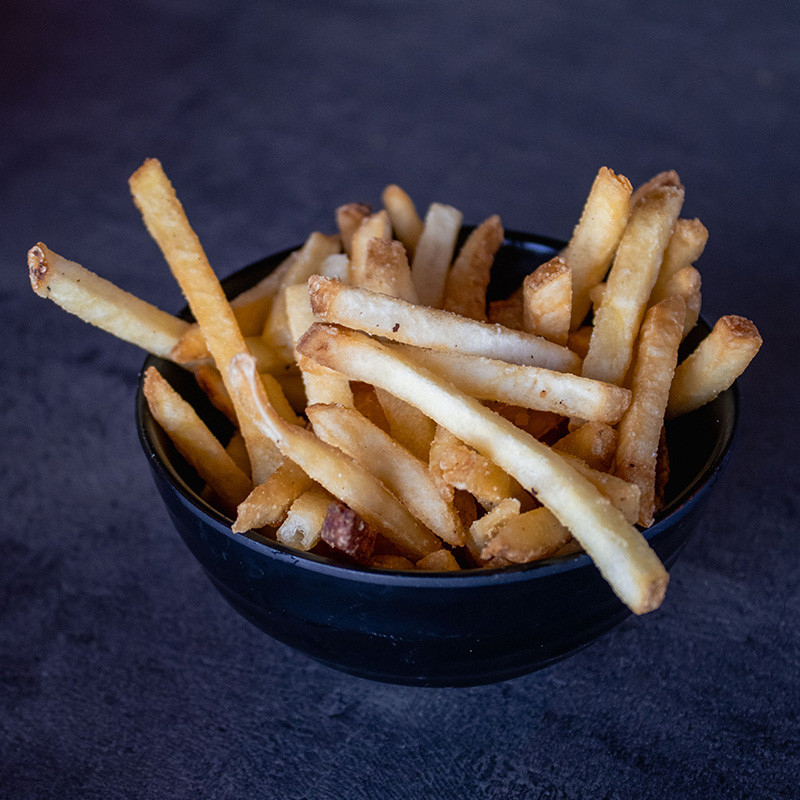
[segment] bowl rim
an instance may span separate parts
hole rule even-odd
[[[424,586],[432,588],[472,585],[481,586],[512,583],[592,566],[594,562],[585,552],[492,568],[483,567],[456,571],[425,571],[395,570],[341,563],[329,557],[298,550],[253,532],[234,534],[230,528],[231,520],[200,497],[166,461],[150,436],[148,427],[156,424],[149,412],[142,389],[145,372],[149,366],[156,366],[164,360],[148,353],[138,376],[135,400],[136,423],[139,441],[151,467],[193,513],[203,522],[237,543],[271,558],[300,566],[311,571],[358,582],[417,588]],[[638,528],[649,543],[660,533],[686,515],[694,505],[693,500],[708,490],[730,457],[739,419],[740,405],[738,380],[724,393],[729,396],[732,407],[728,429],[718,436],[705,463],[695,476],[657,516],[653,525],[646,529]],[[567,242],[550,236],[506,230],[502,246],[518,247],[543,256],[564,248]],[[303,245],[298,245],[263,257],[220,280],[227,293],[233,283],[244,283],[263,274],[264,262],[270,261],[276,264]],[[712,328],[702,314],[697,323],[708,332]],[[177,316],[193,319],[186,305]],[[461,232],[467,233],[474,227],[464,225]]]

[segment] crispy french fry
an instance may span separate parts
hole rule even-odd
[[[417,366],[405,357],[356,331],[315,324],[296,345],[301,353],[347,375],[353,380],[368,380],[412,404],[516,478],[524,488],[530,488],[583,545],[618,596],[636,613],[644,613],[661,605],[668,580],[666,570],[640,533],[627,521],[619,510],[561,456],[429,371]]]
[[[565,417],[552,412],[530,409],[495,401],[483,401],[483,404],[513,423],[517,427],[539,440],[543,441],[550,438],[559,431]]]
[[[336,220],[344,251],[348,257],[352,255],[352,242],[354,234],[364,219],[368,217],[371,213],[371,209],[369,205],[361,203],[350,203],[338,207],[336,210]]]
[[[389,215],[392,227],[397,238],[404,245],[409,259],[413,259],[417,244],[424,228],[424,224],[419,215],[413,202],[407,193],[398,186],[391,184],[384,188],[382,195],[382,201]]]
[[[492,324],[498,324],[506,328],[520,331],[524,330],[523,317],[523,299],[522,292],[507,298],[489,302],[488,307],[488,321]]]
[[[278,541],[286,545],[305,551],[311,550],[321,539],[321,532],[329,507],[336,502],[335,498],[320,486],[312,486],[297,498],[292,504],[285,519],[276,532],[276,537]]]
[[[643,202],[648,195],[664,187],[674,187],[682,190],[683,186],[680,180],[678,173],[674,170],[667,170],[657,174],[638,187],[631,197],[631,208],[632,210]]]
[[[321,539],[335,549],[344,553],[356,561],[362,563],[369,563],[374,549],[376,537],[376,530],[372,527],[352,509],[341,503],[333,503],[328,506],[327,513],[323,522],[321,532]]]
[[[394,493],[412,514],[439,537],[453,546],[463,545],[464,534],[458,514],[452,504],[444,500],[427,466],[383,431],[354,409],[335,405],[313,405],[308,407],[307,414],[316,434],[324,441],[338,448],[359,462],[368,464],[372,474]]]
[[[388,423],[390,435],[421,461],[428,461],[430,446],[436,431],[436,424],[418,409],[376,386],[375,391]]]
[[[564,259],[557,256],[539,267],[523,280],[523,330],[540,336],[559,345],[567,345],[569,332],[572,306],[572,270]]]
[[[417,562],[416,566],[418,570],[433,571],[454,571],[462,569],[451,551],[443,548],[428,555]]]
[[[665,297],[676,295],[682,297],[686,305],[686,317],[684,322],[683,339],[693,329],[699,318],[701,303],[701,275],[694,267],[688,266],[675,273],[669,281],[665,289]]]
[[[617,431],[608,424],[597,422],[587,422],[564,436],[553,444],[553,449],[580,458],[591,467],[600,471],[608,471],[612,466],[617,444]]]
[[[584,477],[605,497],[620,511],[628,522],[634,524],[638,521],[641,493],[639,487],[634,483],[612,474],[594,469],[587,464],[581,459],[562,452],[569,465]]]
[[[246,449],[246,445],[240,431],[235,430],[232,435],[225,448],[227,453],[241,470],[250,478],[250,464]]]
[[[247,495],[252,487],[250,479],[234,462],[222,445],[197,415],[192,406],[178,394],[154,367],[149,367],[144,376],[143,390],[153,417],[164,430],[180,453],[223,502],[227,510],[234,509]]]
[[[290,460],[286,459],[263,483],[256,485],[246,498],[238,506],[236,519],[232,527],[233,533],[240,533],[268,526],[272,527],[279,526],[284,520],[292,503],[314,483],[302,469]]]
[[[371,290],[399,298],[414,303],[418,302],[418,297],[413,283],[405,250],[402,244],[396,240],[373,238],[367,244],[366,255],[360,285]]]
[[[589,290],[605,276],[628,219],[630,198],[632,187],[628,179],[603,166],[596,176],[578,222],[567,246],[561,254],[572,270],[573,295],[571,329],[574,330],[581,326],[590,308]]]
[[[250,417],[263,433],[270,438],[286,457],[298,464],[307,474],[362,517],[369,524],[391,541],[406,555],[418,559],[439,548],[439,540],[413,517],[410,513],[372,474],[368,466],[361,465],[339,450],[323,442],[311,432],[283,421],[270,405],[262,386],[258,381],[253,358],[243,353],[231,360],[230,376],[234,391]]]
[[[592,327],[587,325],[570,332],[568,339],[567,346],[583,360],[588,352],[592,331]]]
[[[168,358],[172,348],[190,326],[188,322],[165,312],[127,292],[76,263],[67,260],[48,249],[46,245],[40,242],[28,251],[28,263],[31,286],[36,293],[53,301],[65,310],[119,338],[136,345],[160,357]]]
[[[578,371],[581,361],[569,350],[539,337],[462,317],[446,311],[409,303],[405,301],[358,287],[349,286],[320,276],[312,276],[308,283],[312,309],[317,320],[338,323],[400,342],[440,350],[456,350],[462,353],[497,358],[518,364],[540,366],[561,371]]]
[[[434,202],[429,208],[425,218],[424,227],[416,246],[411,267],[412,277],[421,303],[435,308],[440,308],[443,298],[447,273],[451,263],[462,221],[462,213],[453,207]]]
[[[486,293],[495,256],[504,238],[504,230],[499,216],[493,215],[472,231],[461,248],[447,276],[442,307],[446,310],[480,321],[487,321],[487,310]]]
[[[489,512],[472,523],[468,530],[467,539],[467,547],[474,559],[479,563],[485,563],[482,553],[484,549],[501,528],[501,527],[520,515],[520,502],[513,498],[506,498],[494,507]]]
[[[763,340],[752,322],[741,316],[727,315],[720,318],[709,333],[692,354],[677,367],[670,391],[667,412],[667,417],[675,417],[705,405],[733,384],[757,353]]]
[[[390,427],[384,410],[377,396],[375,388],[370,384],[362,382],[351,382],[350,384],[353,397],[353,407],[373,423],[386,433],[390,433]]]
[[[202,329],[205,340],[230,394],[227,375],[228,364],[234,353],[246,351],[246,344],[223,290],[208,261],[197,236],[191,227],[172,186],[158,161],[149,158],[130,178],[129,183],[134,201],[141,213],[147,229],[160,248],[172,272],[186,297],[193,314]],[[256,429],[240,416],[238,407],[237,414],[251,461],[254,481],[259,484],[275,470],[281,459],[272,443]]]
[[[495,359],[403,345],[392,346],[450,382],[466,393],[481,400],[499,401],[513,405],[613,424],[619,421],[630,403],[630,393],[628,389],[562,372],[536,367],[519,366]]]
[[[684,268],[692,266],[702,253],[708,240],[708,232],[704,225],[697,219],[690,220],[684,219],[677,219],[664,254],[658,276],[650,296],[650,305],[654,305],[667,297],[670,293],[667,287],[673,277]]]
[[[615,474],[639,486],[641,494],[638,523],[647,528],[653,523],[655,508],[656,456],[671,384],[677,361],[677,353],[682,337],[686,306],[682,298],[674,296],[661,302],[648,311],[642,327],[632,378],[633,399],[629,408],[619,425],[619,438],[615,463]]]
[[[567,528],[562,525],[550,511],[545,508],[538,508],[513,517],[500,526],[495,534],[482,550],[481,557],[485,562],[498,557],[511,563],[526,563],[555,555],[572,537]]]
[[[351,252],[349,276],[349,283],[360,286],[365,285],[365,270],[368,244],[374,239],[391,240],[391,227],[388,214],[384,209],[363,219],[361,223],[354,233],[351,246]]]
[[[676,187],[668,186],[653,190],[643,198],[633,211],[624,233],[607,280],[602,302],[596,314],[589,350],[583,364],[583,375],[611,383],[621,384],[631,364],[634,344],[661,262],[664,251],[683,202],[683,190]]]
[[[223,413],[234,425],[238,424],[235,409],[218,370],[210,364],[205,363],[195,366],[192,370],[195,379],[214,407]]]

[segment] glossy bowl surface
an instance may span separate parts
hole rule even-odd
[[[629,615],[585,553],[495,570],[468,570],[458,573],[395,572],[344,566],[322,556],[301,553],[259,536],[231,534],[230,520],[199,498],[199,481],[152,418],[142,395],[141,379],[135,407],[139,435],[158,490],[177,530],[220,593],[244,617],[276,639],[331,667],[369,679],[413,685],[460,686],[494,682],[523,675],[570,655],[605,634]],[[707,406],[670,423],[667,430],[671,467],[665,507],[644,535],[668,568],[674,563],[728,457],[738,418],[738,393],[735,385]],[[565,243],[545,237],[507,231],[493,273],[490,298],[507,296],[535,266],[553,256]],[[149,356],[143,368],[153,365],[194,405],[213,430],[224,437],[230,425],[208,403],[189,373],[169,362]],[[230,297],[246,289],[283,260],[288,250],[259,261],[222,281]],[[709,328],[702,320],[683,346],[689,352]]]

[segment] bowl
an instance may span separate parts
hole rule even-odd
[[[343,565],[323,556],[299,552],[255,534],[232,534],[229,519],[201,498],[199,480],[152,418],[143,396],[140,381],[135,407],[139,436],[157,488],[177,531],[219,592],[243,617],[274,638],[330,667],[369,679],[400,684],[434,686],[462,686],[496,682],[532,672],[582,649],[622,622],[630,613],[614,594],[587,555],[581,554],[495,569],[479,569],[450,573],[397,572]],[[735,385],[710,404],[667,424],[671,474],[662,511],[644,535],[668,569],[675,562],[728,458],[738,416],[738,393]],[[493,271],[490,298],[507,296],[532,269],[558,252],[565,243],[544,236],[507,232]],[[229,424],[207,401],[190,374],[175,364],[150,356],[142,369],[154,365],[193,404],[212,429],[223,437]],[[260,260],[222,282],[229,296],[237,295],[279,264],[291,249]],[[689,352],[709,329],[702,319],[683,346]]]

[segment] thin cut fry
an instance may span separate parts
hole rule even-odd
[[[417,407],[513,476],[526,488],[530,488],[582,544],[619,597],[636,613],[643,613],[660,606],[669,579],[666,571],[643,537],[606,498],[562,457],[438,377],[356,331],[316,324],[299,340],[298,351],[346,374],[353,380],[369,380]]]
[[[406,192],[396,185],[387,185],[382,194],[382,201],[389,215],[392,227],[397,238],[404,245],[409,259],[413,259],[417,244],[424,228],[424,224],[417,212],[414,203]]]
[[[564,436],[553,444],[553,449],[575,456],[586,462],[589,466],[601,471],[607,471],[611,468],[617,445],[617,431],[608,424],[596,422],[587,422]]]
[[[283,454],[295,462],[312,478],[360,515],[368,523],[393,542],[406,555],[418,559],[440,547],[439,540],[419,523],[408,511],[372,474],[368,467],[358,463],[337,449],[321,441],[311,432],[283,421],[270,405],[256,374],[254,362],[249,355],[243,353],[232,360],[230,368],[231,381],[236,395],[253,421],[265,435],[270,437]]]
[[[144,376],[143,390],[153,417],[168,435],[176,448],[220,498],[228,510],[233,509],[245,498],[252,488],[251,480],[235,463],[218,440],[202,421],[189,403],[178,394],[154,367],[149,367]]]
[[[440,307],[443,299],[447,273],[452,261],[457,238],[462,223],[462,213],[453,207],[434,202],[429,208],[425,218],[424,227],[416,246],[411,268],[413,281],[422,304],[436,308]]]
[[[414,406],[377,387],[375,391],[388,423],[390,435],[410,452],[422,461],[427,461],[431,444],[436,432],[436,426],[434,422]]]
[[[461,569],[452,552],[443,548],[428,555],[417,562],[416,566],[418,570],[433,571],[456,571]]]
[[[205,340],[230,394],[227,374],[228,364],[234,353],[246,351],[246,345],[228,301],[185,214],[172,186],[157,159],[148,159],[131,177],[129,181],[133,198],[143,217],[146,227],[158,245],[189,303],[192,313],[202,329]],[[237,414],[253,468],[254,482],[259,483],[266,479],[280,463],[280,456],[267,438],[240,416],[238,407]]]
[[[572,270],[564,259],[557,256],[539,267],[523,280],[523,329],[527,332],[542,336],[546,339],[560,345],[567,345],[572,307]]]
[[[619,438],[614,472],[621,478],[638,484],[641,493],[638,523],[647,528],[654,522],[655,501],[656,456],[671,384],[677,361],[677,351],[682,338],[686,309],[682,298],[674,296],[661,302],[648,311],[643,324],[632,376],[633,398],[629,409],[619,425]]]
[[[343,248],[348,257],[352,255],[352,243],[353,235],[364,219],[370,215],[371,211],[370,206],[362,203],[350,203],[338,207],[336,210],[336,220],[342,242]]]
[[[361,285],[371,290],[399,298],[414,303],[418,302],[418,296],[412,280],[406,253],[402,244],[396,240],[373,238],[367,244],[366,257],[361,278]]]
[[[632,187],[628,179],[603,166],[599,171],[594,181],[580,217],[567,246],[561,254],[572,270],[573,295],[571,329],[575,330],[582,324],[590,308],[589,291],[596,283],[602,281],[617,247],[628,219],[630,198]]]
[[[719,319],[712,330],[691,355],[678,365],[670,391],[667,413],[667,417],[674,417],[689,412],[706,404],[732,385],[748,365],[760,348],[762,339],[755,325],[743,316],[727,315]]]
[[[631,208],[632,210],[643,202],[651,193],[665,187],[672,187],[683,189],[678,173],[674,170],[667,170],[657,174],[638,187],[631,197]]]
[[[313,486],[297,498],[292,504],[284,521],[277,530],[276,535],[277,540],[286,545],[305,551],[311,550],[320,540],[322,527],[331,504],[337,503],[335,498],[320,486]]]
[[[619,385],[623,380],[631,363],[634,344],[661,261],[663,253],[683,202],[683,189],[669,186],[655,190],[645,196],[633,212],[624,233],[608,278],[601,305],[596,314],[590,345],[583,367],[583,375]]]
[[[312,276],[309,280],[309,293],[314,314],[317,319],[341,324],[400,342],[440,350],[454,350],[467,354],[497,358],[517,364],[541,366],[560,371],[578,371],[581,362],[576,355],[567,349],[536,336],[465,318],[446,311],[413,304],[358,287],[349,286],[320,276]]]
[[[504,524],[520,515],[520,504],[515,498],[506,498],[482,517],[476,520],[469,528],[467,538],[467,547],[472,556],[479,563],[483,563],[489,559],[484,559],[482,554],[484,549]]]
[[[473,230],[460,250],[447,276],[443,304],[443,309],[480,321],[486,321],[486,293],[495,256],[503,240],[504,230],[499,216],[493,215]]]
[[[654,305],[669,295],[667,287],[673,276],[686,267],[692,266],[702,254],[708,239],[708,231],[699,219],[677,219],[671,236],[665,251],[657,279],[650,296],[650,305]]]
[[[368,244],[373,239],[391,240],[391,227],[388,214],[384,209],[363,219],[361,223],[354,233],[351,246],[351,254],[349,276],[349,281],[355,285],[365,285],[365,269]]]
[[[491,301],[488,306],[488,321],[493,324],[498,324],[510,329],[520,331],[524,330],[523,318],[523,298],[522,293],[515,294],[508,298]]]
[[[511,563],[526,563],[555,555],[572,537],[567,528],[562,525],[550,511],[544,508],[539,508],[518,515],[503,523],[481,552],[482,559],[488,561],[494,558],[500,558]]]
[[[125,291],[74,262],[69,261],[53,252],[41,242],[28,251],[28,263],[31,286],[36,293],[53,301],[65,310],[123,340],[134,344],[160,357],[168,358],[172,348],[190,327],[189,323],[163,311]]]
[[[676,272],[668,282],[665,289],[665,298],[674,295],[680,296],[686,304],[686,317],[684,322],[683,339],[693,329],[699,318],[701,303],[701,275],[694,267],[688,266]]]

